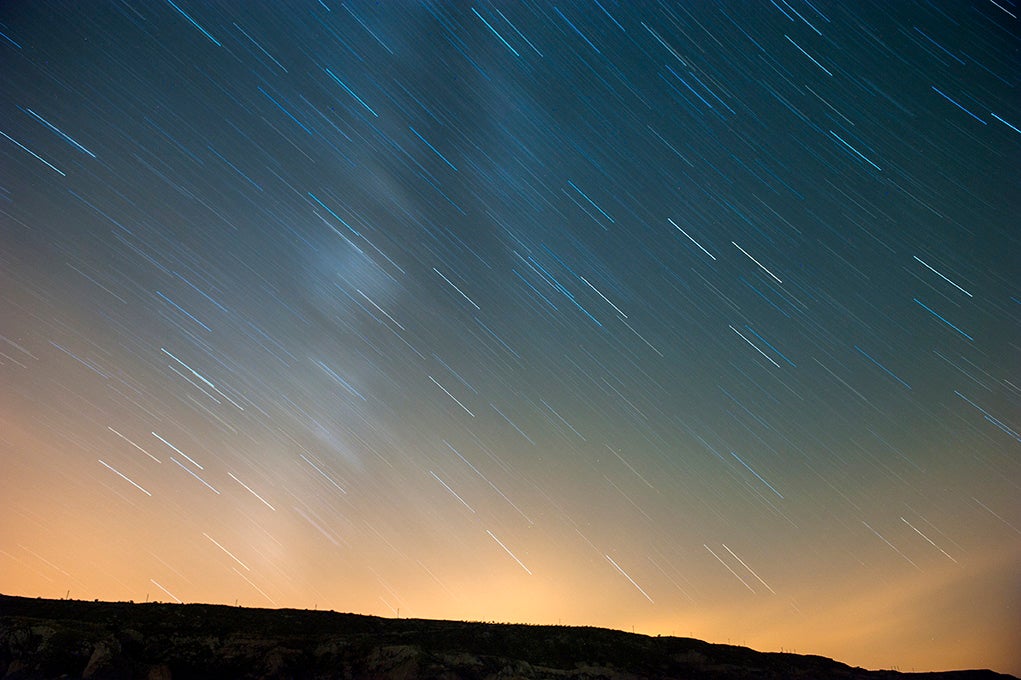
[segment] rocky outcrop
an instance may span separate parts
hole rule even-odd
[[[58,601],[0,596],[0,677],[10,679],[61,678],[169,680],[215,678],[292,678],[410,680],[416,678],[472,680],[633,680],[642,679],[742,680],[746,679],[879,680],[910,679],[913,674],[856,669],[822,657],[756,652],[750,649],[683,638],[657,638],[603,629],[392,619],[336,613],[289,610],[260,610],[211,605],[145,604]],[[913,675],[927,680],[989,680],[1010,678],[987,670]]]

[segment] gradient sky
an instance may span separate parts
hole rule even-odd
[[[924,669],[988,667],[1021,675],[1021,420],[1019,246],[1021,118],[1019,28],[1016,2],[559,2],[153,2],[2,2],[0,19],[0,591],[32,596],[232,603],[418,617],[593,625],[822,654],[856,665]]]

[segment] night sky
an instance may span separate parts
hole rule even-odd
[[[963,2],[487,2],[3,2],[0,13],[0,587],[7,594],[327,609],[390,616],[591,625],[822,654],[861,666],[927,669],[982,666],[1021,674],[1021,289],[1020,285],[1021,7],[1010,0]]]

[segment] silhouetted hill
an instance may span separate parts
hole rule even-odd
[[[145,678],[149,680],[220,678],[371,678],[390,679],[431,678],[477,680],[553,678],[621,680],[634,678],[691,679],[854,679],[1003,680],[1013,677],[982,670],[916,674],[857,669],[820,656],[757,652],[743,647],[705,643],[696,639],[646,636],[605,629],[397,619],[319,611],[251,609],[205,604],[118,603],[34,599],[0,595],[0,674],[5,678]]]

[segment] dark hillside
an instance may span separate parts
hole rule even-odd
[[[1010,677],[987,671],[962,671],[921,674],[856,669],[823,657],[759,652],[736,646],[711,644],[689,638],[651,637],[604,629],[385,618],[321,611],[252,609],[203,604],[117,603],[33,599],[0,595],[0,672],[4,678],[305,678],[448,678],[452,679],[549,678],[778,679],[782,678],[843,679],[926,678],[930,680],[990,680]]]

